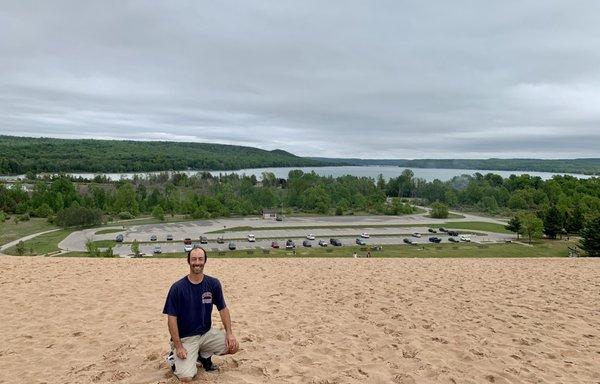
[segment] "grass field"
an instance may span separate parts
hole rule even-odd
[[[499,224],[484,222],[454,222],[450,221],[448,222],[433,224],[424,224],[420,223],[410,224],[395,224],[355,225],[336,225],[302,226],[283,226],[263,227],[241,226],[207,232],[207,234],[222,234],[230,232],[245,232],[258,230],[263,231],[269,231],[295,229],[319,229],[323,228],[332,229],[341,229],[354,228],[358,229],[373,228],[396,228],[419,227],[435,228],[442,227],[457,229],[463,229],[477,231],[504,233],[513,233],[505,229],[503,225]]]
[[[58,244],[61,241],[73,231],[68,229],[61,230],[41,235],[24,242],[25,247],[25,251],[24,255],[43,255],[45,254],[59,251]],[[12,255],[17,255],[16,245],[3,252]]]
[[[19,223],[15,224],[12,218],[0,224],[0,245],[4,244],[28,235],[49,230],[59,228],[52,224],[48,223],[47,219],[41,218],[32,218],[27,221],[20,221]]]

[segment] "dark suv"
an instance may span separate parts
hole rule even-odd
[[[295,244],[293,240],[289,239],[286,242],[286,249],[293,249],[295,248]]]
[[[342,246],[342,245],[341,241],[337,239],[331,238],[330,240],[330,244],[332,244],[334,246]]]

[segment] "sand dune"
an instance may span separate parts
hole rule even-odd
[[[197,382],[240,383],[600,383],[600,260],[578,259],[209,259],[205,272],[221,279],[242,351],[236,355],[214,359],[222,367],[219,374],[200,373]],[[96,259],[1,257],[0,264],[0,383],[177,383],[164,361],[167,350],[168,331],[161,311],[169,285],[188,271],[184,260]]]

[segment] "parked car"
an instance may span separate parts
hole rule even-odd
[[[161,247],[157,245],[157,246],[154,247],[153,253],[156,254],[161,254],[162,252]]]
[[[342,246],[342,244],[340,240],[339,239],[331,238],[330,240],[330,244],[332,244],[334,246]]]
[[[413,240],[412,240],[409,238],[404,238],[403,241],[404,243],[409,244],[414,244]]]
[[[366,245],[366,242],[361,238],[357,238],[355,241],[357,245]]]
[[[328,245],[328,243],[324,240],[319,240],[318,245],[322,247],[327,247]]]
[[[471,240],[469,236],[464,235],[460,235],[459,239],[462,241],[466,242],[470,242]]]
[[[289,239],[286,242],[286,249],[294,249],[296,246],[293,240]]]
[[[235,250],[236,248],[236,244],[233,242],[229,242],[228,249],[231,250]]]
[[[436,230],[432,228],[428,228],[428,232],[433,233],[437,233],[437,231]]]
[[[172,241],[173,239],[173,235],[169,234],[166,236],[166,240],[168,241]]]
[[[124,238],[122,234],[118,234],[116,237],[116,242],[123,242]]]
[[[157,241],[157,236],[155,235],[151,235],[150,240],[151,241]]]
[[[187,252],[191,251],[193,249],[192,242],[191,238],[185,238],[184,241],[184,251]]]
[[[305,247],[312,247],[312,243],[308,240],[304,240],[302,245]]]
[[[276,221],[283,221],[283,217],[281,216],[276,216]]]
[[[432,236],[433,237],[429,237],[429,241],[433,243],[439,243],[443,240],[442,239],[438,237]]]
[[[208,238],[205,236],[200,236],[199,239],[200,240],[200,244],[208,244]]]
[[[420,233],[416,232],[412,234],[412,236],[417,238],[421,238],[422,236]]]
[[[450,230],[447,232],[449,236],[459,236],[459,233],[456,231]]]
[[[275,249],[279,249],[280,247],[277,241],[273,241],[271,244],[271,247]]]
[[[221,237],[218,237],[216,241],[219,244],[224,244],[224,239],[221,235]]]
[[[460,241],[454,237],[450,237],[449,236],[448,241],[455,243],[457,243]]]
[[[247,237],[248,242],[254,242],[256,241],[255,236],[254,234],[248,234]]]
[[[363,238],[370,238],[370,235],[367,233],[364,232],[360,234],[360,237]]]
[[[309,234],[305,237],[309,240],[315,240],[315,235],[313,234]]]
[[[443,228],[445,227],[441,227],[437,229],[441,232],[447,232],[447,229]]]

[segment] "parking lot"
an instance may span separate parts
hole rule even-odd
[[[138,240],[141,252],[147,255],[152,254],[156,246],[160,246],[162,253],[183,252],[183,239],[190,238],[194,244],[199,243],[199,236],[208,237],[208,244],[202,245],[208,250],[226,250],[230,241],[235,242],[237,249],[246,250],[261,248],[270,249],[272,241],[277,241],[282,248],[288,238],[294,240],[297,248],[301,248],[307,234],[315,234],[315,240],[311,241],[312,247],[318,247],[318,241],[322,239],[329,243],[329,238],[338,238],[345,247],[356,246],[355,240],[363,232],[369,233],[370,238],[364,240],[367,245],[379,245],[404,244],[402,239],[409,238],[417,244],[427,244],[430,236],[440,236],[442,243],[448,243],[448,235],[444,233],[430,234],[428,228],[438,229],[442,224],[449,229],[453,229],[451,225],[443,224],[449,220],[428,218],[425,213],[403,216],[331,216],[301,217],[287,218],[282,222],[253,217],[249,218],[237,218],[140,225],[130,225],[122,227],[114,227],[115,233],[95,234],[100,228],[75,231],[58,244],[60,249],[72,251],[86,251],[86,241],[114,240],[119,234],[123,235],[123,243],[117,243],[115,253],[122,256],[131,255],[131,242]],[[471,233],[470,237],[473,242],[503,242],[509,239],[515,239],[512,235],[496,233],[487,233],[456,229],[460,234]],[[462,219],[452,219],[453,222],[488,222],[502,224],[502,222],[492,218],[465,214]],[[248,234],[255,234],[256,242],[246,241]],[[224,237],[224,245],[216,242],[218,237]],[[411,236],[416,232],[421,233],[422,237],[418,238]],[[173,241],[166,241],[168,235],[173,235]],[[150,241],[152,235],[156,235],[157,241]]]

